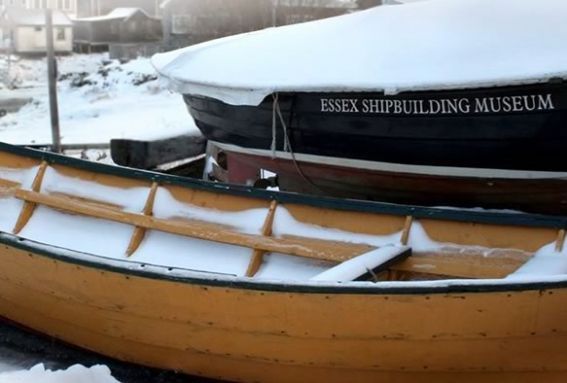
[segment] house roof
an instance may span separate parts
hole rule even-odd
[[[325,8],[337,8],[352,9],[357,8],[356,2],[352,0],[278,0],[278,5],[284,7],[302,7]]]
[[[106,15],[90,17],[77,19],[79,21],[98,21],[111,20],[122,19],[126,20],[138,13],[141,13],[148,18],[153,19],[158,19],[148,15],[142,8],[128,7],[130,8],[123,7],[119,7],[121,8],[116,8]]]
[[[352,9],[357,8],[356,0],[278,0],[278,6],[288,7],[295,6],[313,7],[330,8],[341,8]],[[163,9],[169,6],[172,0],[163,0],[160,5],[160,8]]]
[[[9,7],[4,11],[3,18],[10,24],[24,26],[45,26],[45,14],[44,10],[38,9],[28,9],[20,7]],[[72,26],[72,22],[66,14],[58,10],[52,10],[53,25],[60,26]]]

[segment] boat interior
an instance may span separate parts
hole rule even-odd
[[[537,279],[567,274],[567,255],[564,249],[565,223],[562,218],[527,215],[521,213],[410,207],[346,200],[323,199],[287,193],[276,193],[182,179],[175,177],[85,162],[51,154],[3,145],[0,149],[0,231],[23,240],[88,255],[92,262],[111,260],[138,267],[152,266],[224,278],[235,278],[256,281],[278,281],[298,283],[368,283],[453,280]]]

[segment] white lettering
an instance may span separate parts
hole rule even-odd
[[[386,98],[368,99],[346,98],[320,98],[320,111],[326,113],[357,113],[415,115],[440,114],[467,114],[474,113],[478,114],[491,113],[531,112],[537,110],[552,110],[556,108],[551,94],[543,95],[524,95],[508,96],[442,99],[404,99]]]
[[[554,110],[555,108],[552,101],[551,94],[547,94],[547,95],[544,99],[544,96],[540,95],[538,96],[539,100],[539,104],[538,109],[541,110]]]

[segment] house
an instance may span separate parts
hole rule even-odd
[[[164,49],[173,49],[225,36],[264,28],[270,25],[271,11],[267,5],[271,3],[270,0],[232,0],[228,1],[220,0],[166,0],[161,4],[163,25]]]
[[[29,9],[22,7],[7,7],[0,15],[0,23],[4,32],[5,37],[9,36],[12,51],[16,53],[32,54],[35,53],[46,53],[47,47],[45,11],[40,9]],[[71,20],[62,12],[58,10],[53,10],[54,48],[57,53],[71,53],[73,45],[73,30]]]
[[[357,10],[359,8],[356,1],[340,0],[276,0],[275,19],[275,24],[279,26],[292,24],[326,18],[336,16]]]
[[[15,6],[22,7],[28,9],[32,9],[39,10],[43,9],[48,8],[61,11],[67,14],[68,16],[73,17],[76,15],[77,9],[77,0],[0,0],[0,9]]]
[[[77,52],[111,50],[111,58],[132,58],[124,56],[119,52],[125,50],[131,51],[136,49],[137,52],[127,54],[127,56],[147,55],[155,53],[159,50],[158,46],[162,39],[162,27],[160,19],[148,15],[142,8],[116,8],[106,15],[75,19],[74,24],[74,44]]]
[[[173,49],[225,36],[261,29],[268,27],[292,24],[334,16],[354,11],[360,8],[356,0],[208,0],[165,0],[161,5],[164,41],[164,49]],[[374,0],[374,4],[380,4],[382,0]]]
[[[75,0],[77,3],[77,17],[82,18],[100,16],[106,15],[116,8],[138,8],[143,10],[147,14],[158,18],[160,9],[159,5],[162,0]]]
[[[16,6],[20,6],[25,7],[27,0],[0,0],[0,12],[1,12],[7,8],[9,7]]]

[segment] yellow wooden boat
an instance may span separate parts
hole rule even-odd
[[[85,162],[46,153],[0,144],[0,316],[77,346],[130,362],[225,380],[255,382],[566,382],[567,378],[567,253],[564,249],[566,219],[516,213],[410,207],[368,202],[318,198],[234,187]]]

